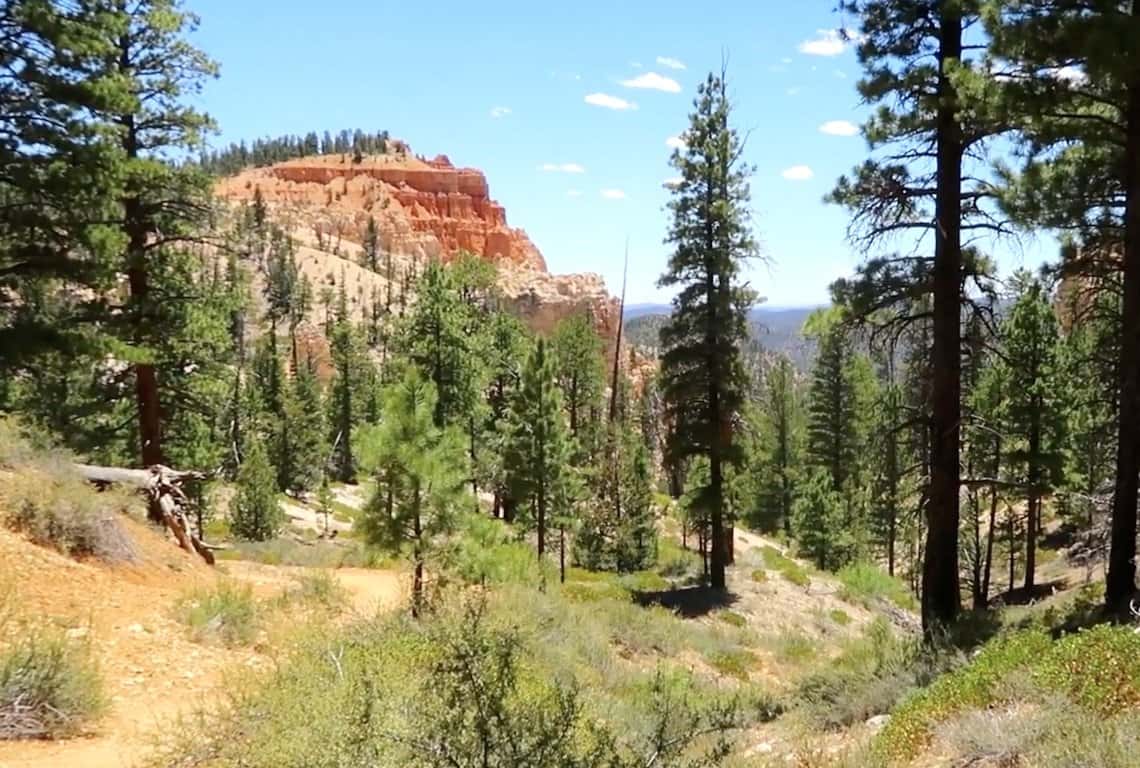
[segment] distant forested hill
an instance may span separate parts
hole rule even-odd
[[[754,345],[765,351],[786,354],[800,370],[806,370],[810,364],[814,351],[813,345],[802,336],[803,324],[816,307],[801,307],[781,309],[758,307],[750,312],[750,319]],[[659,343],[659,331],[671,309],[667,304],[640,304],[626,307],[625,332],[631,343],[648,351],[656,353]]]

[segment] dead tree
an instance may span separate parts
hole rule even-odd
[[[192,527],[188,514],[190,502],[181,485],[188,480],[204,480],[207,476],[204,472],[178,471],[162,465],[154,465],[146,469],[130,469],[79,464],[74,464],[76,471],[88,481],[102,485],[115,483],[132,486],[141,490],[161,513],[162,521],[175,537],[180,547],[188,552],[197,554],[210,565],[214,564],[213,548],[201,540]]]

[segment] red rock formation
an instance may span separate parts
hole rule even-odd
[[[544,271],[545,260],[523,230],[508,227],[503,207],[491,199],[485,175],[479,170],[454,167],[445,155],[426,162],[401,156],[372,158],[354,164],[339,156],[305,158],[247,172],[218,185],[222,196],[232,199],[248,199],[258,187],[267,201],[318,202],[323,195],[327,207],[352,209],[353,231],[339,233],[359,243],[369,214],[377,205],[391,217],[405,219],[387,228],[395,232],[408,229],[436,242],[437,248],[423,247],[424,253],[451,256],[467,250],[494,262],[507,261]],[[400,251],[400,242],[392,245]],[[397,211],[387,211],[395,204]]]
[[[404,152],[365,158],[359,164],[339,155],[303,158],[260,169],[251,169],[218,182],[216,191],[224,200],[250,201],[259,190],[275,218],[289,226],[303,245],[300,266],[315,284],[344,278],[350,285],[349,297],[357,313],[369,300],[375,283],[383,278],[359,266],[360,245],[370,217],[376,221],[382,248],[401,265],[426,258],[453,257],[461,251],[471,251],[498,265],[500,288],[509,306],[537,333],[549,333],[560,320],[573,314],[586,313],[611,346],[616,335],[617,305],[598,274],[551,276],[540,252],[521,229],[509,228],[503,207],[490,198],[487,181],[481,170],[454,167],[448,157],[441,155],[427,161]],[[323,240],[324,246],[313,248],[314,240]]]

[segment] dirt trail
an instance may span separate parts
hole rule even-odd
[[[128,529],[138,548],[141,562],[113,568],[97,564],[78,563],[0,530],[0,581],[12,587],[22,614],[62,627],[73,637],[91,642],[111,705],[91,736],[58,742],[0,742],[0,768],[132,768],[146,757],[164,726],[216,698],[227,671],[244,666],[255,669],[271,663],[263,648],[232,649],[193,643],[187,638],[185,628],[172,616],[172,608],[181,594],[197,585],[207,585],[225,576],[250,583],[257,597],[269,597],[296,583],[297,569],[231,561],[215,571],[182,552],[147,527],[127,521]],[[398,605],[403,589],[399,573],[345,568],[334,573],[348,593],[353,612],[366,614]]]

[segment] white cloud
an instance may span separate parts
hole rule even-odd
[[[512,110],[508,107],[502,106],[496,106],[491,109],[490,114],[492,118],[500,118],[511,114]]]
[[[795,181],[806,181],[813,178],[814,173],[810,167],[805,165],[797,165],[786,169],[781,174],[785,179]]]
[[[574,174],[580,174],[585,172],[584,167],[576,163],[564,163],[560,164],[550,163],[543,163],[538,169],[544,172],[556,172]]]
[[[786,90],[787,95],[791,96],[795,96],[799,94],[801,90],[799,87],[791,87]]]
[[[836,69],[838,70],[834,70],[834,74],[837,78],[842,79],[846,79],[848,75],[846,72]]]
[[[770,72],[777,73],[782,73],[787,71],[787,67],[783,65],[770,65],[768,68]]]
[[[666,139],[665,143],[668,148],[675,149],[682,149],[687,146],[685,141],[680,136],[671,136]]]
[[[843,53],[849,42],[857,41],[857,35],[850,30],[844,30],[843,35],[837,30],[817,30],[817,37],[800,43],[798,50],[802,53],[810,55],[832,57]]]
[[[604,189],[600,191],[603,198],[616,200],[621,199],[625,199],[626,195],[624,191],[620,189]]]
[[[658,56],[656,59],[656,63],[667,68],[679,70],[685,70],[686,66],[683,62],[675,58],[670,57]]]
[[[626,100],[618,97],[602,93],[590,93],[583,100],[588,104],[614,110],[632,110],[637,108],[635,103]]]
[[[679,177],[675,177],[664,180],[662,184],[665,188],[670,189],[675,189],[679,187],[682,183],[683,179]]]
[[[679,83],[671,78],[659,74],[654,72],[648,72],[634,78],[621,81],[621,85],[628,88],[647,89],[671,93],[678,93],[682,90]]]
[[[790,64],[793,62],[792,58],[788,57],[785,57],[781,58],[781,63],[786,64]]]
[[[567,197],[575,198],[582,196],[582,191],[575,189],[571,189],[566,192]]]
[[[834,120],[823,123],[819,128],[820,132],[828,135],[849,137],[857,135],[859,130],[857,126],[850,122],[845,120]]]
[[[631,61],[629,65],[633,68],[638,69],[642,68],[642,66],[641,62],[637,61]]]

